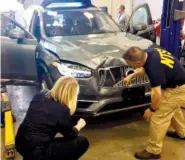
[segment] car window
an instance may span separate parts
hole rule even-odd
[[[34,39],[34,37],[30,34],[27,32],[15,22],[13,20],[6,16],[2,14],[1,15],[1,20],[0,18],[1,24],[1,28],[0,35],[4,37],[9,37],[9,32],[14,29],[23,31],[24,32],[25,32],[25,35],[26,37],[24,38],[30,39]]]
[[[134,14],[131,21],[132,25],[139,24],[137,23],[142,23],[148,25],[148,13],[146,8],[144,7],[142,7],[138,9]]]
[[[8,36],[8,34],[10,30],[15,28],[16,27],[14,23],[12,23],[11,19],[8,18],[8,17],[1,15],[1,36],[9,37]]]
[[[46,34],[48,37],[59,36],[65,36],[82,35],[95,34],[110,33],[117,32],[121,32],[120,28],[118,27],[112,19],[101,11],[90,10],[84,11],[79,10],[73,11],[63,11],[60,10],[56,11],[46,11],[44,14],[44,25]]]

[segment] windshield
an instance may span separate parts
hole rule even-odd
[[[112,33],[121,32],[121,30],[109,16],[105,14],[101,11],[95,10],[67,10],[63,11],[59,10],[55,11],[51,10],[53,11],[46,11],[44,14],[44,25],[46,34],[48,37],[59,36],[65,36],[82,35],[95,34]]]

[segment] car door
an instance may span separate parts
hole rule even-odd
[[[151,14],[150,9],[147,3],[145,3],[137,7],[136,8],[133,12],[130,18],[127,26],[126,31],[137,35],[150,40],[154,42],[156,42],[156,34],[155,29],[152,22],[152,18]],[[139,25],[139,29],[137,30],[134,29],[137,28],[138,24]]]
[[[37,73],[35,57],[35,51],[37,43],[36,39],[29,33],[24,29],[17,23],[5,15],[1,13],[1,34],[0,38],[1,42],[1,83],[8,84],[21,84],[25,85],[30,84],[37,84]],[[26,36],[22,39],[18,38],[17,40],[15,33],[21,33]],[[14,37],[10,36],[10,33],[14,33]],[[12,32],[12,31],[16,31],[17,32]]]

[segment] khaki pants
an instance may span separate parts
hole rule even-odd
[[[151,118],[150,123],[150,140],[148,145],[146,148],[147,151],[154,154],[160,154],[162,149],[163,144],[163,140],[170,125],[173,127],[180,137],[185,137],[185,118],[182,112],[181,107],[181,106],[185,106],[185,85],[183,85],[183,86],[172,89],[170,89],[162,90],[162,96],[158,108],[154,113]]]

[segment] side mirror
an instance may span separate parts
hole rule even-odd
[[[100,7],[101,10],[107,15],[111,18],[113,17],[108,13],[108,9],[105,5],[105,7]]]
[[[106,13],[108,13],[108,9],[105,5],[104,7],[100,7],[100,9]]]
[[[147,29],[147,25],[143,23],[138,23],[140,24],[135,24],[133,27],[134,32],[142,31]]]
[[[25,37],[25,32],[20,30],[21,29],[13,29],[9,31],[9,36],[8,34],[9,38],[13,39],[17,39],[18,41],[18,43],[22,41]]]

